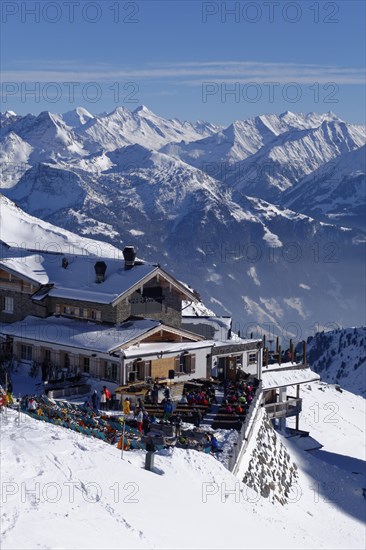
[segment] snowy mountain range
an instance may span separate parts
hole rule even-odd
[[[313,369],[321,375],[322,380],[334,384],[339,384],[342,388],[359,395],[366,397],[366,377],[365,373],[366,363],[366,327],[354,327],[356,328],[338,329],[326,332],[316,333],[314,337],[309,337],[307,343],[308,344],[307,355],[309,363]]]
[[[288,207],[300,212],[328,221],[353,227],[365,227],[366,173],[365,169],[366,145],[339,156],[325,164],[316,172],[302,179],[298,185],[284,193],[281,202]]]
[[[140,257],[166,265],[175,276],[199,290],[205,303],[219,314],[232,314],[238,330],[243,334],[261,329],[285,336],[302,336],[331,321],[346,326],[363,323],[364,271],[365,221],[362,210],[365,205],[365,127],[345,123],[332,113],[266,115],[235,122],[226,129],[201,121],[195,123],[163,119],[142,106],[132,111],[120,106],[111,113],[93,115],[81,107],[62,115],[48,113],[20,116],[10,111],[1,115],[0,158],[4,167],[1,177],[1,189],[4,196],[30,215],[88,238],[95,238],[120,248],[125,244],[136,245]]]

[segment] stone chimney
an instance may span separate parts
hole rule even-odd
[[[105,274],[107,267],[106,263],[103,261],[100,261],[96,262],[94,267],[96,276],[96,282],[99,283],[104,282],[105,278]]]
[[[125,264],[125,270],[129,270],[130,269],[135,265],[136,253],[135,248],[132,246],[126,246],[123,251],[123,253]]]

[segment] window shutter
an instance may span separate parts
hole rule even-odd
[[[186,355],[184,358],[184,369],[185,373],[190,374],[191,372],[191,355]]]
[[[179,357],[175,357],[174,362],[174,369],[176,373],[179,373],[180,371],[180,357],[178,356]]]
[[[101,311],[97,310],[96,313],[96,320],[101,321]]]
[[[77,306],[74,310],[74,315],[78,317],[80,315],[80,311],[78,307]]]
[[[60,304],[56,304],[56,314],[60,314],[61,312],[61,308]]]
[[[191,369],[190,371],[191,373],[195,373],[196,371],[195,367],[196,365],[196,357],[195,355],[191,355],[190,358],[190,365]]]

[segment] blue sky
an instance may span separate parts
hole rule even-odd
[[[81,105],[93,113],[111,111],[119,104],[134,110],[140,104],[144,104],[161,116],[192,120],[202,119],[221,124],[267,112],[299,111],[334,112],[346,120],[357,123],[365,123],[365,3],[361,1],[313,1],[283,2],[279,0],[234,2],[166,1],[123,1],[109,0],[98,2],[34,1],[20,2],[3,0],[1,4],[1,67],[2,71],[1,110],[13,110],[19,113],[38,113],[43,110],[61,113]]]

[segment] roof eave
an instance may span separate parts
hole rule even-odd
[[[200,300],[199,295],[192,292],[183,285],[176,279],[160,267],[156,265],[156,268],[150,273],[142,278],[135,284],[125,291],[117,296],[111,303],[112,306],[114,306],[122,300],[138,289],[152,278],[158,274],[164,278],[170,283],[180,290],[180,292],[186,296],[190,300],[197,302]]]
[[[46,284],[47,283],[40,283],[40,282],[25,275],[8,266],[4,262],[0,262],[0,267],[1,267],[6,271],[13,275],[14,275],[20,279],[24,280],[28,282],[33,285],[37,285],[42,286]]]
[[[161,323],[161,324],[157,326],[147,330],[138,336],[131,339],[109,349],[108,353],[116,352],[117,351],[124,347],[129,347],[134,344],[139,342],[143,339],[156,333],[162,330],[190,338],[191,338],[193,342],[200,342],[206,340],[198,335],[185,330],[174,327]]]

